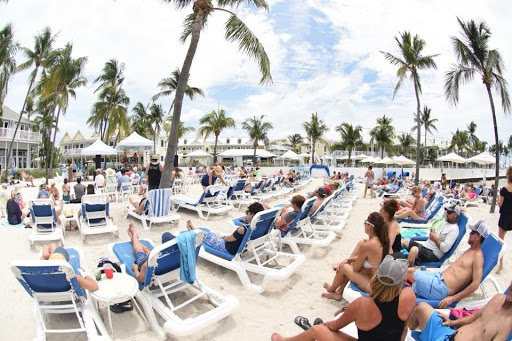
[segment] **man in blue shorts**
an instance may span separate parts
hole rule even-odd
[[[498,293],[481,309],[475,313],[456,320],[452,320],[447,316],[437,312],[429,305],[423,302],[416,306],[409,320],[408,326],[412,330],[418,328],[422,331],[419,337],[420,341],[455,340],[509,340],[512,332],[512,283],[511,283],[506,294]],[[452,329],[454,326],[458,330]]]
[[[470,233],[468,241],[470,248],[463,253],[458,259],[442,272],[437,272],[417,271],[413,268],[409,268],[408,273],[408,280],[413,283],[412,288],[417,296],[430,300],[440,300],[439,307],[443,308],[472,294],[479,286],[481,281],[483,269],[483,255],[481,249],[481,245],[489,233],[488,225],[482,220],[473,225],[469,225]]]

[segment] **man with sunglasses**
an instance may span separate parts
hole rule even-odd
[[[458,259],[442,272],[415,271],[415,268],[409,268],[407,277],[410,282],[413,283],[412,287],[417,296],[431,300],[440,300],[439,307],[443,308],[449,306],[452,302],[460,300],[472,294],[479,286],[482,278],[484,258],[481,249],[481,245],[489,233],[488,225],[481,220],[473,225],[468,225],[470,232],[468,240],[470,248],[463,253]]]
[[[435,233],[432,229],[429,235],[429,239],[425,243],[420,243],[413,240],[407,239],[402,240],[402,247],[408,250],[409,253],[407,257],[410,266],[417,265],[421,265],[422,262],[433,262],[437,261],[444,256],[445,253],[452,248],[458,237],[459,233],[459,229],[457,225],[457,220],[461,213],[461,210],[459,206],[455,204],[445,205],[445,224],[439,228]]]

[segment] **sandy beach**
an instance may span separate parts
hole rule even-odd
[[[343,303],[320,297],[323,283],[331,280],[334,274],[330,266],[348,256],[358,241],[365,236],[363,223],[369,213],[378,211],[380,199],[361,198],[363,185],[359,184],[359,195],[342,232],[329,247],[317,250],[294,275],[284,281],[271,283],[262,294],[256,294],[244,289],[236,273],[200,259],[197,264],[198,278],[211,288],[224,294],[236,296],[240,303],[239,309],[230,316],[198,333],[181,339],[194,340],[268,340],[274,331],[284,335],[294,335],[302,330],[293,322],[296,315],[306,316],[312,321],[317,317],[327,320],[331,319],[334,313]],[[15,279],[8,266],[12,260],[38,259],[43,245],[39,242],[31,249],[27,238],[32,230],[2,226],[4,256],[0,262],[5,273],[0,285],[3,307],[0,313],[0,320],[4,327],[0,332],[0,339],[30,340],[37,334],[34,316],[34,302]],[[165,231],[176,233],[185,229],[185,222],[189,219],[197,226],[204,226],[224,234],[231,233],[233,228],[229,220],[243,214],[243,210],[234,209],[227,215],[206,221],[199,219],[196,213],[185,210],[179,210],[181,218],[178,224],[155,224],[151,231],[144,231],[138,220],[123,217],[121,204],[112,204],[111,214],[120,231],[119,240],[110,234],[87,237],[86,244],[82,243],[78,230],[66,231],[65,246],[77,248],[83,253],[86,270],[93,272],[101,256],[109,256],[107,245],[112,242],[128,240],[126,229],[130,221],[134,223],[141,237],[151,239],[156,244],[160,244],[161,234]],[[153,340],[157,338],[139,314],[135,311],[112,315],[115,340]],[[468,207],[467,212],[474,222],[482,218],[487,222],[493,232],[497,234],[499,213],[489,214],[489,205],[480,203],[480,207]],[[512,278],[512,247],[505,250],[505,269],[498,275],[492,274],[504,289]],[[35,198],[38,187],[22,188],[24,201]],[[309,185],[298,193],[310,191],[322,183],[323,179],[313,179]],[[193,197],[200,194],[201,185],[193,185],[188,195]],[[69,335],[51,336],[48,340],[68,340],[76,337]],[[106,324],[106,307],[102,305],[99,310]],[[506,235],[505,243],[510,245],[512,241],[512,232]],[[459,247],[464,249],[467,244],[467,233]],[[274,204],[285,201],[279,199],[268,202]],[[169,335],[168,340],[180,339]],[[479,289],[474,296],[481,296]],[[87,339],[84,334],[79,340]]]

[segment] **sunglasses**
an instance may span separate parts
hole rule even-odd
[[[364,224],[367,224],[373,227],[375,227],[375,225],[367,220],[365,220]]]
[[[477,231],[472,231],[474,230],[470,231],[470,235],[479,234],[479,232]]]
[[[245,213],[246,215],[250,213],[250,210],[246,210]]]

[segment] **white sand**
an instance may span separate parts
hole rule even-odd
[[[240,301],[240,308],[229,317],[183,340],[268,340],[274,331],[287,336],[303,331],[293,321],[296,315],[303,315],[312,321],[318,316],[328,321],[343,303],[326,299],[320,297],[323,283],[332,280],[334,273],[330,267],[349,255],[357,241],[364,237],[363,222],[369,213],[379,209],[379,199],[366,199],[358,198],[342,233],[330,246],[324,249],[317,249],[314,256],[308,259],[298,271],[285,281],[271,283],[262,294],[255,294],[244,289],[235,273],[203,260],[198,260],[197,271],[198,277],[208,286],[226,295],[235,295]],[[1,265],[4,270],[4,277],[0,284],[2,306],[0,317],[3,327],[0,332],[0,339],[29,340],[36,336],[36,327],[34,317],[34,302],[14,278],[9,268],[11,260],[38,259],[41,251],[42,244],[36,244],[34,248],[29,247],[28,237],[32,229],[17,229],[1,225],[4,249]],[[144,231],[138,220],[122,218],[120,204],[113,204],[112,214],[115,222],[120,229],[120,240],[128,240],[126,230],[129,222],[134,222],[141,237],[151,239],[159,245],[161,234],[165,231],[177,232],[185,229],[185,221],[190,218],[196,226],[206,226],[215,231],[227,234],[232,232],[232,226],[226,222],[232,218],[242,215],[243,211],[233,210],[226,216],[207,221],[200,220],[196,214],[186,210],[180,210],[181,219],[178,225],[160,224],[154,225],[151,231]],[[82,244],[78,231],[67,231],[65,246],[74,247],[82,251],[85,257],[86,269],[92,272],[101,256],[108,256],[107,244],[118,241],[112,234],[87,237],[86,244]],[[112,315],[116,340],[155,340],[156,336],[135,311]],[[488,205],[482,204],[480,208],[470,207],[467,212],[474,219],[485,219],[493,231],[497,234],[499,213],[490,214]],[[505,268],[499,275],[495,275],[502,288],[506,287],[512,278],[512,248],[505,250]],[[25,201],[36,196],[37,192],[37,188],[22,188]],[[320,184],[321,180],[315,179],[300,194],[311,190]],[[68,335],[52,336],[48,340],[68,340],[75,336]],[[191,188],[190,196],[198,193],[202,190],[198,184]],[[106,307],[100,306],[100,312],[107,326]],[[512,232],[506,235],[506,243],[511,244]],[[467,235],[459,247],[466,247]],[[271,204],[284,201],[275,199]],[[168,340],[178,339],[169,335]],[[259,280],[258,275],[252,279]]]

